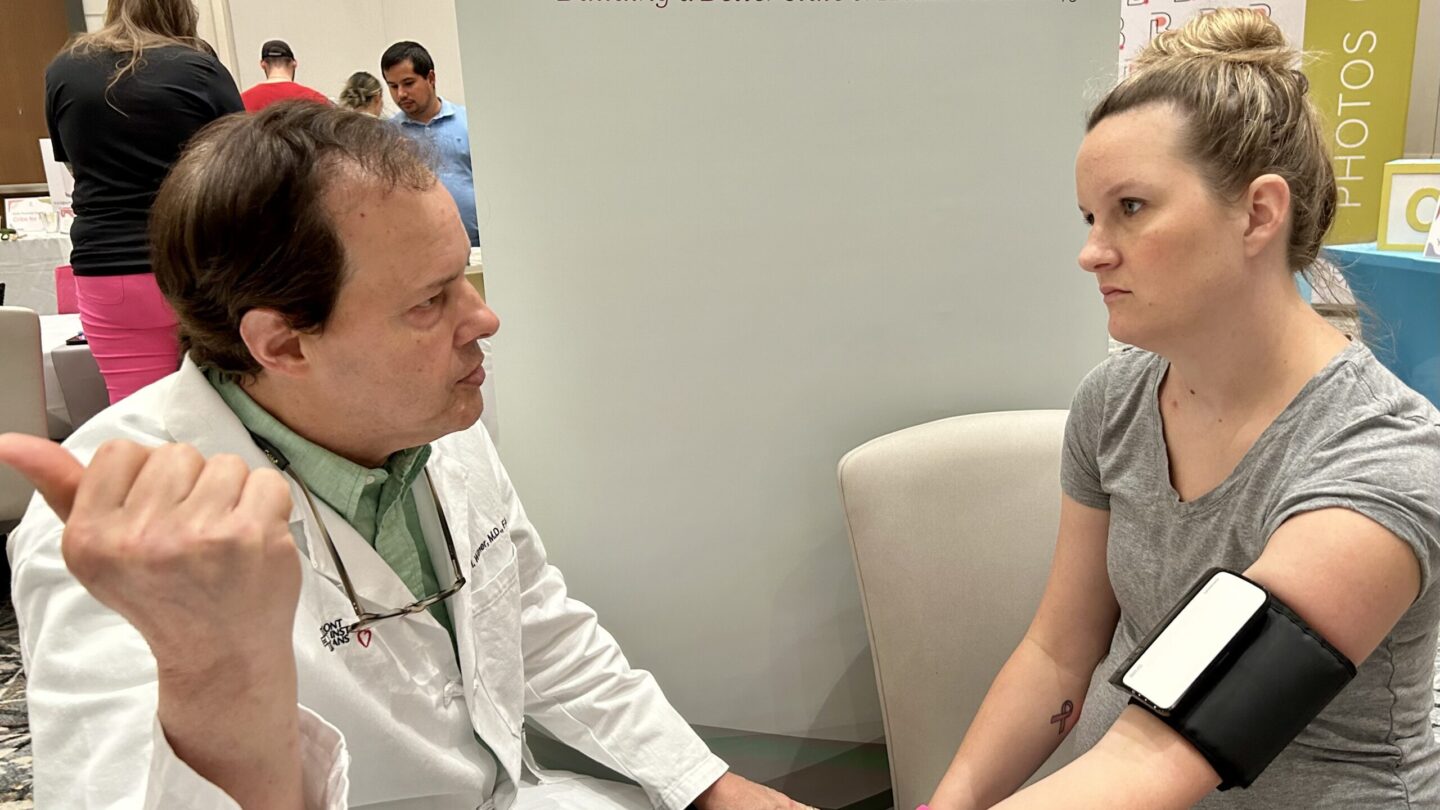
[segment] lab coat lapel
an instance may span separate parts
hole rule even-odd
[[[511,692],[495,676],[476,664],[477,657],[485,653],[476,648],[480,638],[472,595],[477,586],[472,557],[476,542],[476,510],[482,508],[476,503],[470,471],[456,456],[446,453],[447,442],[438,441],[429,466],[446,519],[450,527],[461,568],[468,582],[448,603],[455,632],[460,664],[466,686],[466,696],[476,730],[514,784],[521,778],[522,748],[518,720],[524,709],[517,700],[506,706],[497,705],[497,697]],[[427,540],[433,560],[437,561],[437,570],[448,566],[448,552],[439,536],[438,525],[433,532],[427,527]],[[424,509],[421,520],[428,522],[432,510]],[[418,502],[425,503],[429,499],[417,491]],[[447,571],[441,582],[452,582]],[[521,632],[516,620],[512,632]],[[513,675],[509,680],[524,675]]]
[[[194,446],[206,459],[219,454],[232,454],[241,457],[252,470],[274,466],[251,438],[248,431],[207,380],[204,374],[187,355],[162,406],[162,418],[166,432],[177,442]],[[295,483],[287,477],[291,489],[292,505],[289,519],[293,527],[304,518],[303,497]],[[302,546],[301,550],[308,555],[309,550]]]
[[[292,501],[289,523],[298,546],[316,570],[338,588],[342,587],[337,569],[315,521],[323,519],[355,587],[362,606],[368,609],[393,609],[414,601],[413,595],[385,561],[349,524],[322,501],[314,499],[319,514],[311,516],[303,493],[292,477],[287,475]],[[194,446],[207,458],[224,453],[239,455],[252,469],[275,468],[271,462],[188,355],[162,408],[166,431],[178,442]]]

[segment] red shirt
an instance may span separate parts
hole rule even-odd
[[[331,103],[324,95],[310,88],[292,81],[264,82],[255,85],[241,94],[241,98],[247,112],[254,113],[275,102],[290,99],[306,99],[327,104]]]

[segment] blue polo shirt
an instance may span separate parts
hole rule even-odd
[[[465,108],[442,99],[441,109],[428,124],[410,119],[403,111],[396,114],[392,119],[407,136],[427,146],[432,152],[436,161],[436,174],[456,203],[473,248],[480,245],[478,230],[473,174],[468,137],[468,122]]]

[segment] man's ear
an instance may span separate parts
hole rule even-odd
[[[1288,182],[1277,174],[1263,174],[1251,182],[1242,201],[1247,218],[1247,225],[1244,237],[1247,257],[1257,257],[1279,239],[1282,245],[1288,240],[1290,229],[1291,194]]]
[[[256,308],[248,311],[241,317],[240,334],[252,357],[265,371],[282,376],[299,376],[309,368],[300,338],[301,333],[293,328],[284,316],[272,309]]]

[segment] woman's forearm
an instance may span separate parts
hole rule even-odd
[[[1066,767],[995,806],[993,810],[1047,810],[1058,807],[1080,810],[1181,810],[1189,808],[1218,786],[1220,778],[1193,746],[1148,712],[1133,706],[1126,709],[1108,733],[1096,746]]]
[[[1021,642],[993,682],[952,763],[929,804],[933,810],[967,810],[990,807],[1018,789],[1058,747],[1078,719],[1092,671],[1067,670],[1040,646],[1028,637]]]

